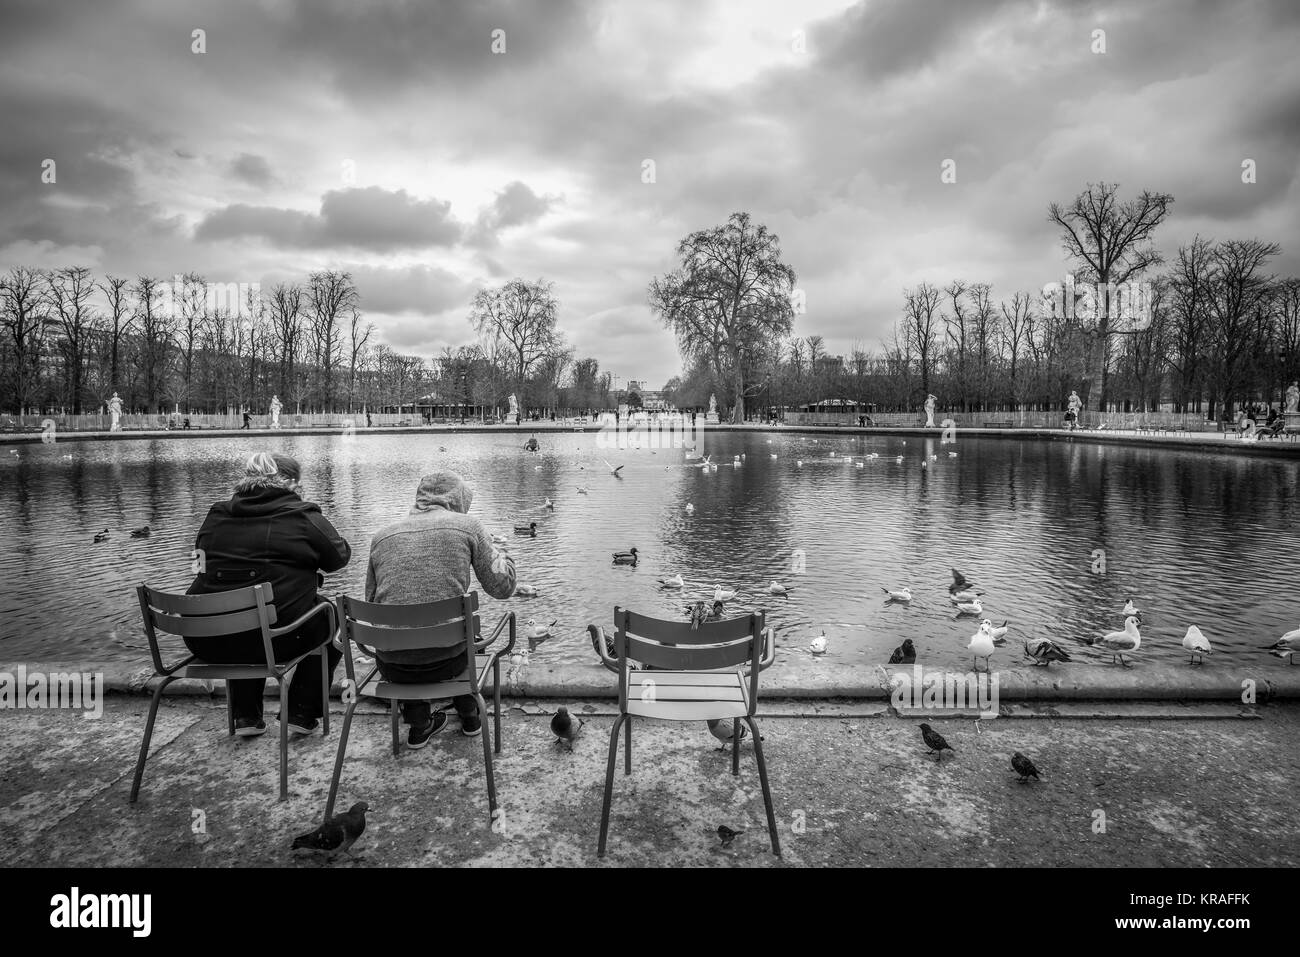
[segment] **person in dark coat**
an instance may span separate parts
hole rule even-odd
[[[230,501],[213,504],[195,539],[204,566],[188,590],[188,594],[210,594],[262,583],[271,584],[279,625],[288,624],[326,600],[317,595],[318,571],[331,572],[343,568],[351,558],[351,548],[322,514],[318,506],[301,498],[299,463],[285,454],[258,453],[250,457]],[[294,671],[288,692],[289,729],[306,735],[315,730],[324,709],[318,660],[313,655]],[[234,636],[185,638],[186,647],[208,663],[251,664],[266,661],[260,629]],[[263,679],[228,681],[237,734],[245,736],[259,735],[267,729],[262,718]],[[287,661],[327,641],[330,618],[322,612],[308,621],[298,633],[272,639],[277,662]],[[342,655],[331,641],[326,645],[331,676]]]

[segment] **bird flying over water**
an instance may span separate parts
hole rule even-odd
[[[620,471],[625,466],[621,465],[615,466],[603,459],[602,460],[609,470],[611,475],[621,478]]]
[[[361,801],[354,804],[347,812],[332,816],[313,831],[298,836],[293,839],[291,850],[306,849],[333,853],[340,850],[352,856],[350,849],[366,829],[365,815],[369,808],[368,802]]]

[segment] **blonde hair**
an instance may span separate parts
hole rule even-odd
[[[235,487],[236,493],[271,487],[295,490],[298,484],[297,476],[285,475],[280,462],[274,454],[267,452],[258,452],[249,456],[244,466],[244,477],[239,480]]]

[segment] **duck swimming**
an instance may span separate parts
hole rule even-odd
[[[102,532],[94,534],[94,543],[101,543],[105,541],[109,538],[109,529],[105,528]]]
[[[132,530],[129,535],[134,538],[148,538],[151,534],[151,526],[145,525]]]
[[[629,551],[612,553],[613,563],[635,566],[638,561],[638,551],[636,547],[632,547]]]
[[[526,535],[532,537],[536,537],[536,528],[537,524],[535,521],[527,524],[514,524],[514,531],[516,535]]]

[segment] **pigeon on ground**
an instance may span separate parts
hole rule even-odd
[[[1031,775],[1035,780],[1040,780],[1038,772],[1033,762],[1018,751],[1013,754],[1011,762],[1014,770],[1020,775],[1019,779],[1020,783],[1025,783]]]
[[[902,644],[893,651],[889,660],[889,664],[910,664],[915,663],[916,657],[916,652],[911,639],[905,639]]]
[[[716,750],[725,751],[728,743],[732,743],[734,730],[732,719],[709,719],[706,723],[711,734],[723,743],[721,748]],[[747,726],[743,721],[740,726],[740,740],[744,739],[749,733]]]
[[[1196,625],[1190,625],[1182,642],[1183,647],[1191,653],[1190,663],[1204,663],[1204,655],[1212,653],[1211,644]]]
[[[585,720],[579,717],[575,724],[566,707],[561,706],[552,718],[550,727],[557,740],[566,742],[571,753],[573,744],[580,734]]]
[[[1024,641],[1025,654],[1039,665],[1050,666],[1051,661],[1070,661],[1071,659],[1067,652],[1051,639],[1047,638],[1035,638]]]
[[[292,844],[292,849],[308,849],[333,853],[341,850],[351,856],[350,848],[358,840],[365,830],[366,826],[365,814],[369,809],[369,804],[363,800],[354,804],[347,812],[334,815],[313,831],[295,837]]]
[[[933,753],[937,755],[937,760],[942,760],[942,754],[943,750],[955,751],[940,734],[934,731],[928,723],[921,723],[920,728],[924,743],[930,750],[926,753]]]
[[[719,825],[716,832],[721,840],[722,847],[729,847],[737,836],[744,833],[744,830],[734,830],[726,825]]]

